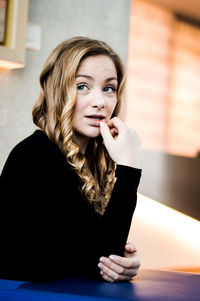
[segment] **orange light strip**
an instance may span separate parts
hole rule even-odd
[[[5,69],[12,69],[23,68],[24,66],[24,64],[14,63],[10,61],[2,60],[0,60],[0,68]]]
[[[198,250],[200,255],[200,221],[192,218],[182,213],[167,206],[149,198],[141,194],[138,194],[137,215],[139,218],[145,221],[149,221],[150,220],[161,229],[166,230],[170,232],[180,240],[180,239],[188,245],[189,244],[192,248]],[[200,263],[200,257],[199,259],[199,265]]]

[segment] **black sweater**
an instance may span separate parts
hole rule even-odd
[[[31,281],[47,281],[74,275],[80,275],[98,278],[99,272],[97,265],[100,257],[114,254],[123,255],[125,245],[129,231],[133,213],[136,205],[137,191],[142,170],[121,165],[117,165],[116,174],[117,179],[109,203],[103,216],[99,216],[88,202],[82,195],[79,189],[79,178],[72,166],[67,163],[64,155],[54,143],[50,141],[44,131],[36,130],[33,134],[19,143],[11,152],[4,166],[0,179],[0,238],[1,242],[0,253],[0,278],[17,279]]]

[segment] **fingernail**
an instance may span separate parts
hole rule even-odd
[[[105,122],[103,121],[101,121],[100,124],[100,126],[105,126]]]
[[[129,249],[127,250],[132,252],[133,251],[133,247],[131,245],[127,245],[126,248]]]
[[[116,260],[116,257],[112,255],[110,255],[109,258],[114,261]]]
[[[100,262],[105,263],[107,261],[105,259],[101,257],[100,260]]]
[[[103,269],[103,265],[100,263],[99,262],[98,267],[101,269]]]

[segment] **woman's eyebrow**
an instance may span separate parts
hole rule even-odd
[[[91,80],[93,80],[93,77],[89,76],[90,75],[79,74],[75,76],[77,77],[75,78],[79,77],[83,77],[87,78]]]
[[[118,82],[117,78],[115,77],[110,77],[106,79],[105,82],[108,82],[114,80]]]
[[[94,80],[92,76],[82,74],[78,74],[77,76],[76,74],[76,78],[80,77],[84,77],[90,79],[90,80]],[[116,77],[110,77],[105,80],[106,83],[110,81],[114,80],[118,81]]]

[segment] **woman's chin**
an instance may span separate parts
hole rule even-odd
[[[100,128],[98,127],[90,127],[84,130],[82,127],[82,130],[78,131],[76,129],[75,134],[75,136],[81,138],[81,137],[84,138],[84,137],[88,139],[90,139],[98,137],[100,134]]]
[[[94,138],[99,136],[100,134],[100,127],[93,127],[93,128],[88,130],[85,134],[88,138]]]

